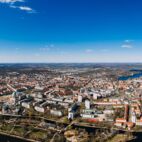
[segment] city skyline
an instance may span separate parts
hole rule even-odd
[[[68,0],[70,1],[62,0],[42,0],[42,2],[38,0],[35,1],[31,0],[0,0],[0,16],[1,20],[0,25],[0,63],[6,63],[41,62],[45,63],[64,62],[76,62],[80,63],[93,62],[142,62],[141,51],[142,53],[142,40],[141,36],[142,34],[141,23],[142,25],[141,15],[142,11],[141,6],[142,2],[139,0],[130,0],[132,1],[124,0],[116,0],[115,2],[112,0]]]

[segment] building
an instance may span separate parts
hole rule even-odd
[[[131,117],[131,121],[134,123],[136,123],[136,115],[135,111],[132,111]]]
[[[88,100],[85,100],[85,107],[86,109],[90,109],[90,100],[86,99]]]

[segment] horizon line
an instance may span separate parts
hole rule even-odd
[[[142,64],[142,62],[0,62],[0,64]]]

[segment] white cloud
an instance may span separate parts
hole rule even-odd
[[[31,13],[34,13],[36,11],[34,10],[30,7],[26,6],[20,6],[10,5],[11,8],[16,8],[21,10],[24,11]]]
[[[23,11],[25,11],[29,13],[35,13],[37,12],[30,7],[26,6],[20,6],[18,7],[17,8]]]
[[[133,46],[129,44],[124,44],[120,47],[129,49],[133,48]]]
[[[52,48],[56,49],[54,47],[56,46],[53,44],[48,44],[46,45],[44,46],[46,47],[42,47],[38,49],[41,51],[48,51],[52,50]],[[59,50],[60,50],[60,49],[59,48]]]
[[[41,50],[39,51],[49,51],[51,49],[48,47],[44,47],[39,49]]]
[[[124,45],[123,43],[121,47],[124,48],[130,49],[133,48],[132,43],[134,40],[124,40]]]
[[[10,8],[18,8],[14,5],[10,5]]]
[[[130,43],[134,41],[135,40],[126,40],[123,42],[128,43]]]
[[[91,49],[86,49],[85,52],[88,53],[92,53],[94,51]]]
[[[0,0],[0,3],[11,3],[20,2],[24,2],[24,0]]]
[[[15,3],[17,2],[21,2],[19,3],[24,2],[26,1],[24,0],[0,0],[0,3],[4,3],[9,5],[10,8],[21,9],[19,10],[25,11],[29,13],[35,13],[35,9],[34,11],[31,7],[27,6],[16,6]]]
[[[25,6],[20,6],[19,9],[21,10],[28,11],[32,11],[32,8]]]

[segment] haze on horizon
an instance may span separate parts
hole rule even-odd
[[[65,62],[78,62],[76,63],[85,62],[142,62],[142,27],[141,29],[142,21],[141,14],[142,16],[142,1],[138,0],[69,0],[0,0],[0,61],[1,63],[44,62]]]

